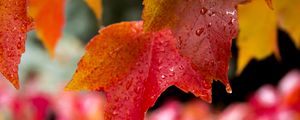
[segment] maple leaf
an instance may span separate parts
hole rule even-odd
[[[173,36],[170,30],[166,29],[158,32],[143,32],[142,22],[121,22],[123,23],[114,24],[101,30],[99,35],[95,36],[87,46],[85,54],[80,61],[77,69],[72,79],[66,87],[66,90],[100,90],[105,92],[108,103],[106,104],[105,115],[106,119],[143,119],[147,109],[153,105],[162,92],[170,86],[174,85],[186,92],[191,92],[195,95],[209,102],[211,101],[211,86],[212,80],[205,79],[205,74],[211,72],[200,73],[190,59],[180,55],[179,51],[176,47],[176,40]],[[230,87],[228,81],[223,81],[229,91],[230,91]],[[205,55],[202,59],[207,59]],[[209,63],[213,64],[214,60]]]
[[[156,31],[165,28],[171,28],[173,35],[177,38],[176,44],[181,56],[190,58],[194,66],[203,77],[208,81],[213,79],[220,80],[224,83],[228,82],[227,72],[228,74],[228,65],[231,54],[230,50],[231,46],[231,39],[237,35],[237,29],[238,25],[237,20],[237,13],[235,6],[239,3],[246,0],[200,0],[194,1],[184,0],[186,1],[178,0],[144,0],[144,6],[143,16],[145,31]]]
[[[95,15],[98,20],[100,20],[102,16],[102,0],[85,0],[85,1],[90,8],[91,8]]]
[[[299,15],[300,1],[298,0],[284,0],[286,1],[278,0],[274,0],[275,8],[275,10],[278,16],[277,15],[277,20],[278,18],[280,28],[281,28],[289,34],[293,41],[295,45],[299,50],[300,48],[300,22],[299,24],[300,19]]]
[[[277,58],[279,58],[279,54],[277,44],[277,25],[279,22],[279,26],[290,35],[296,46],[296,47],[300,48],[300,27],[299,20],[300,22],[300,17],[297,17],[300,5],[300,0],[284,0],[286,1],[278,0],[273,0],[272,4],[274,5],[274,10],[269,9],[263,0],[254,0],[248,4],[238,5],[239,16],[240,32],[238,37],[237,44],[239,49],[238,62],[238,68],[237,73],[241,73],[242,71],[251,59],[254,58],[258,60],[261,60],[269,56],[274,53]]]
[[[0,34],[0,71],[4,77],[10,81],[14,86],[14,87],[19,88],[18,67],[18,66],[20,62],[21,55],[25,50],[25,46],[26,34],[29,29],[31,29],[31,19],[29,19],[26,13],[27,9],[27,4],[26,0],[1,0],[0,3],[0,27],[1,25]]]
[[[243,4],[238,6],[239,14],[238,18],[239,20],[239,24],[240,30],[239,35],[237,41],[237,45],[239,49],[238,56],[237,74],[238,72],[239,74],[253,57],[259,60],[263,59],[267,56],[271,55],[274,51],[278,51],[276,45],[277,45],[276,38],[277,33],[276,30],[276,19],[275,12],[268,8],[264,1],[262,0],[253,0],[253,1],[247,4]],[[255,26],[254,24],[253,26],[254,22],[255,20]],[[259,17],[259,22],[258,20]]]
[[[47,49],[51,57],[53,57],[55,52],[55,47],[58,42],[59,38],[61,37],[63,28],[65,21],[64,14],[64,10],[65,0],[29,0],[29,15],[34,18],[35,24],[35,28],[37,31],[37,36],[40,38]]]

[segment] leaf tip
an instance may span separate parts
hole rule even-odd
[[[55,56],[55,53],[53,49],[47,49],[50,59],[53,60]]]
[[[64,91],[68,91],[79,90],[76,88],[77,87],[72,84],[72,80],[65,86]]]
[[[64,91],[72,91],[72,89],[67,86],[64,88]]]
[[[226,84],[226,89],[227,93],[231,94],[232,93],[232,89],[229,83]]]
[[[13,82],[13,85],[18,91],[20,88],[19,82],[15,82],[14,84]]]
[[[11,83],[15,88],[15,89],[19,90],[20,88],[19,80],[17,79],[15,80],[9,80]]]
[[[100,0],[85,0],[85,1],[88,6],[89,8],[90,6],[90,8],[93,12],[98,21],[102,19],[102,1]]]

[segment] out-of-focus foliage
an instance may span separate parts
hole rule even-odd
[[[44,44],[48,51],[50,55],[50,56],[54,57],[54,56],[56,45],[62,35],[63,27],[65,23],[64,9],[65,7],[65,0],[28,0],[29,2],[28,9],[29,7],[29,15],[33,18],[34,22],[34,29],[36,29],[37,33],[37,35]]]
[[[294,42],[296,47],[300,48],[300,22],[299,24],[300,18],[298,16],[300,9],[300,0],[273,0],[272,5],[274,9],[270,9],[267,5],[264,0],[252,0],[251,2],[239,5],[238,8],[240,31],[238,38],[237,43],[239,50],[237,70],[237,73],[241,73],[243,69],[244,69],[251,59],[255,59],[260,60],[264,59],[274,53],[280,60],[280,56],[278,51],[277,32],[277,25],[283,30],[289,34]]]
[[[102,17],[102,0],[85,0],[85,1],[90,8],[91,8],[95,15],[98,20],[100,20]]]

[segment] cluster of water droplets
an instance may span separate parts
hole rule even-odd
[[[228,23],[223,23],[223,29],[224,31],[228,30],[226,29],[232,29],[227,26],[232,26],[236,25],[237,22],[236,19],[237,14],[235,9],[225,9],[225,11],[221,10],[217,12],[218,11],[210,8],[202,7],[199,13],[203,16],[198,16],[202,18],[207,18],[209,21],[206,26],[202,27],[199,28],[195,30],[195,33],[197,36],[201,36],[205,30],[205,28],[209,28],[212,27],[214,21],[221,19],[220,21],[216,21],[219,22],[223,22],[222,19],[223,20],[227,21],[228,17],[229,17]],[[232,31],[230,30],[230,32],[232,35],[234,31]],[[215,17],[218,16],[220,17]]]

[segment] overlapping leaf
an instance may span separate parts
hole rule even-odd
[[[240,30],[237,42],[238,48],[239,46],[238,63],[238,73],[240,73],[247,64],[252,58],[255,58],[259,60],[263,59],[267,56],[271,55],[274,51],[278,51],[277,50],[276,44],[277,46],[276,38],[277,34],[276,29],[276,19],[275,12],[268,8],[266,4],[263,0],[254,0],[249,3],[241,5],[238,6],[239,14],[239,24]]]
[[[174,85],[187,92],[191,92],[197,96],[207,101],[211,101],[211,86],[212,80],[206,80],[204,75],[199,73],[199,68],[194,65],[188,58],[181,56],[176,46],[176,40],[168,29],[157,32],[143,33],[142,22],[124,22],[122,23],[114,24],[100,31],[100,35],[95,36],[86,48],[87,51],[81,60],[71,82],[67,85],[66,89],[71,90],[79,90],[83,89],[90,90],[101,90],[105,91],[108,103],[107,102],[105,114],[106,119],[143,119],[148,108],[153,105],[162,92],[170,86]],[[228,81],[224,81],[228,88],[230,89]],[[204,55],[202,59],[206,59]]]
[[[52,56],[53,58],[55,51],[55,47],[58,42],[59,38],[61,37],[64,24],[64,12],[65,0],[29,0],[29,12],[30,16],[34,18],[35,24],[35,29],[37,30],[37,34],[39,38],[40,38],[47,49],[51,57]]]
[[[290,35],[295,44],[296,47],[300,48],[300,17],[298,17],[300,5],[300,0],[273,0],[272,4],[274,5],[274,10],[269,9],[263,0],[253,0],[247,4],[241,5],[238,8],[239,12],[240,32],[238,39],[239,54],[238,63],[238,73],[240,73],[252,58],[258,59],[259,60],[263,59],[267,57],[273,53],[278,57],[277,38],[276,39],[277,31],[277,25],[279,22],[279,26]]]
[[[236,36],[238,23],[237,22],[237,16],[235,6],[243,0],[170,0],[144,0],[143,20],[145,21],[145,31],[157,31],[164,28],[170,28],[177,39],[176,45],[181,55],[190,59],[193,65],[204,78],[208,81],[213,79],[228,82],[227,74],[228,70],[228,64],[230,57],[231,39]]]
[[[300,7],[300,1],[298,0],[274,0],[275,8],[275,10],[278,16],[277,17],[280,27],[290,35],[294,43],[297,48],[300,48],[300,22],[299,24],[300,19],[299,15]]]
[[[100,20],[102,16],[102,0],[85,0],[85,1],[90,8],[91,8],[95,15],[98,20]]]
[[[27,16],[26,11],[27,13],[27,4],[26,0],[1,0],[0,3],[0,27],[1,25],[0,34],[0,71],[3,76],[7,79],[17,88],[19,88],[18,67],[18,66],[20,62],[21,55],[25,50],[25,45],[26,35],[27,31],[31,28],[31,21]]]

